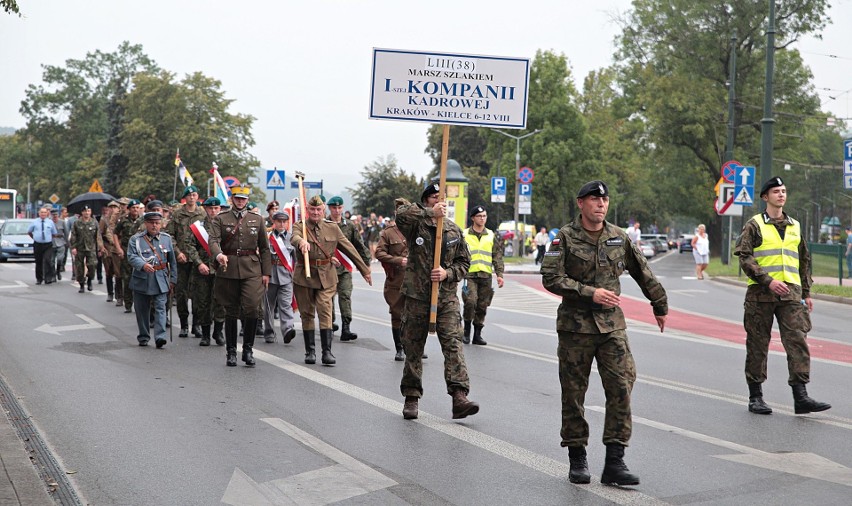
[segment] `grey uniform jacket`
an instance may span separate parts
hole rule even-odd
[[[177,264],[171,236],[164,232],[160,232],[156,238],[148,238],[157,250],[155,254],[145,237],[148,232],[140,232],[131,237],[128,246],[127,259],[132,269],[132,275],[130,281],[130,289],[135,292],[139,292],[148,295],[154,295],[168,293],[170,284],[177,284]],[[158,269],[151,273],[146,272],[142,269],[147,262]]]
[[[270,250],[272,258],[272,267],[270,283],[281,285],[287,285],[292,283],[292,273],[285,267],[280,262],[276,261],[277,257],[277,253],[275,248],[272,244],[276,236],[277,232],[273,231],[269,233],[270,241]],[[283,235],[282,241],[284,245],[283,254],[289,254],[289,262],[291,266],[295,267],[295,249],[291,246],[290,239],[292,234],[285,232],[281,235]]]

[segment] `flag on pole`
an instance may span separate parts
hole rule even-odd
[[[89,189],[89,192],[103,192],[103,190],[98,180],[96,179],[95,179]]]
[[[178,148],[176,155],[175,164],[178,169],[179,177],[181,181],[184,185],[186,187],[194,184],[194,180],[188,170],[183,163],[180,157],[179,150]]]
[[[293,225],[301,220],[300,211],[300,207],[298,199],[294,198],[283,206],[282,211],[286,213],[291,217],[288,223],[288,232],[292,232]]]
[[[228,202],[231,195],[230,189],[227,186],[218,171],[218,166],[215,161],[210,171],[214,178],[215,196],[223,203]]]

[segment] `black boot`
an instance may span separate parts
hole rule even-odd
[[[762,387],[761,383],[748,383],[749,391],[749,402],[748,407],[749,411],[753,413],[767,415],[772,413],[772,409],[764,402],[762,394]]]
[[[472,321],[468,320],[464,320],[464,325],[463,344],[470,344],[471,327]]]
[[[200,327],[201,331],[201,339],[199,345],[202,346],[210,346],[211,329],[210,325],[204,325]]]
[[[93,280],[92,278],[88,278],[87,286],[87,290],[89,291],[93,291],[93,285],[92,287]]]
[[[312,330],[303,330],[303,334],[305,345],[305,364],[316,364],[315,345],[315,330],[311,329]]]
[[[819,412],[827,410],[831,408],[830,404],[817,401],[809,397],[806,390],[806,384],[801,383],[791,385],[794,399],[794,410],[796,414],[803,414],[813,412]]]
[[[475,345],[485,345],[488,343],[482,338],[481,333],[484,325],[474,325],[474,333],[472,343]]]
[[[187,338],[189,334],[188,323],[188,317],[180,317],[180,329],[178,337],[181,338]]]
[[[570,468],[569,473],[569,480],[571,483],[582,484],[586,484],[590,483],[591,477],[588,467],[587,458],[585,447],[580,446],[574,447],[568,447]]]
[[[222,334],[224,326],[224,322],[215,321],[214,324],[212,337],[216,344],[220,346],[224,345],[225,341]]]
[[[106,282],[106,286],[108,293],[107,302],[113,302],[114,298],[114,294],[113,277],[109,276],[111,277],[107,277]]]
[[[243,321],[245,325],[245,331],[243,336],[242,359],[246,366],[250,367],[254,367],[256,363],[255,359],[253,357],[253,346],[255,339],[258,322],[258,319],[254,318],[248,318]]]
[[[358,335],[350,331],[350,320],[344,319],[342,321],[342,328],[341,332],[340,341],[351,341],[357,339]]]
[[[606,445],[606,451],[605,466],[601,478],[601,483],[624,486],[631,485],[640,485],[639,477],[631,473],[623,461],[624,451],[624,446],[617,443],[611,443]]]
[[[237,364],[236,352],[237,344],[237,319],[227,318],[224,323],[224,327],[226,340],[226,351],[227,359],[226,364],[230,367],[235,367]]]
[[[78,293],[84,293],[85,291],[84,283],[82,282],[79,283],[80,289],[79,287]]]
[[[339,325],[338,327],[337,323],[333,322],[332,326],[332,330],[333,332],[337,332],[339,329]]]
[[[257,319],[256,321],[257,323],[255,335],[258,336],[263,336],[264,334],[264,324],[262,319]]]
[[[193,324],[191,328],[191,332],[194,338],[201,338],[203,334],[202,335],[202,330],[201,326],[197,324],[193,320]]]
[[[405,354],[402,346],[400,337],[401,329],[392,329],[392,333],[396,352],[394,359],[396,361],[405,361]]]
[[[321,329],[320,332],[322,351],[322,358],[321,360],[323,365],[332,365],[336,364],[336,360],[334,356],[331,352],[331,349],[333,337],[333,331],[330,329]]]

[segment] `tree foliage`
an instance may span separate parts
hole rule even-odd
[[[20,12],[19,7],[16,0],[0,0],[0,5],[7,14],[18,14],[20,17]]]
[[[347,188],[353,197],[353,211],[357,214],[366,214],[373,212],[386,216],[393,216],[395,208],[394,204],[395,198],[404,198],[410,201],[417,201],[425,185],[425,181],[418,181],[414,175],[406,173],[399,165],[394,155],[389,155],[385,157],[380,157],[361,171],[362,179],[354,188]]]

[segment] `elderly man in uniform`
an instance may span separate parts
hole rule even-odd
[[[340,309],[342,322],[340,340],[345,341],[355,340],[358,336],[349,329],[352,318],[351,300],[353,287],[352,281],[351,266],[347,266],[342,263],[337,266],[338,283],[337,288],[337,298]],[[344,235],[356,248],[365,264],[369,265],[371,259],[370,250],[365,246],[357,229],[351,221],[343,218],[343,199],[339,196],[333,196],[327,202],[329,213],[330,221],[337,223]],[[334,309],[332,305],[332,317],[334,322]]]
[[[190,225],[192,237],[183,251],[186,255],[192,268],[189,285],[189,290],[193,297],[192,308],[193,324],[199,324],[201,328],[200,346],[209,346],[211,337],[211,322],[213,326],[213,332],[212,336],[217,345],[221,346],[225,344],[222,334],[225,320],[225,314],[222,306],[214,302],[214,291],[216,263],[210,252],[208,240],[213,221],[220,211],[222,202],[216,197],[210,197],[201,204],[206,215],[202,223],[194,223]]]
[[[464,323],[464,331],[463,342],[467,345],[470,341],[472,323],[474,331],[473,340],[473,345],[487,345],[481,335],[488,306],[490,305],[494,294],[492,283],[492,274],[496,276],[498,288],[502,288],[504,284],[503,274],[504,270],[502,241],[494,232],[486,228],[487,212],[482,205],[473,207],[469,214],[473,225],[463,231],[471,256],[470,268],[467,274],[462,292],[464,305],[463,315]]]
[[[293,305],[293,290],[294,250],[290,243],[290,236],[288,229],[290,218],[286,212],[277,211],[271,215],[272,229],[269,233],[269,238],[272,262],[272,271],[264,305],[265,328],[264,335],[266,343],[274,343],[276,339],[273,318],[277,307],[284,343],[289,344],[295,336]]]
[[[336,267],[339,262],[335,257],[335,249],[340,249],[352,260],[368,284],[372,284],[370,269],[360,257],[359,253],[335,223],[324,219],[325,204],[321,196],[315,195],[307,202],[307,216],[304,217],[307,236],[303,236],[302,226],[298,224],[294,227],[291,243],[299,252],[293,278],[295,295],[299,308],[306,351],[305,364],[316,364],[315,345],[315,314],[319,317],[320,332],[323,365],[332,365],[337,362],[331,351],[332,341],[332,313],[333,297],[337,290],[338,277]],[[305,254],[307,254],[310,265],[305,265]]]
[[[451,219],[442,220],[442,244],[439,267],[432,269],[437,231],[437,218],[447,216],[447,203],[439,199],[439,184],[428,184],[422,193],[420,203],[412,204],[403,199],[396,199],[396,223],[408,243],[409,251],[402,291],[405,301],[402,323],[401,340],[406,356],[400,388],[405,399],[403,413],[405,419],[417,419],[419,399],[423,395],[422,378],[422,357],[429,329],[432,283],[439,283],[436,330],[444,357],[444,375],[448,393],[452,398],[452,418],[459,419],[476,414],[480,406],[466,397],[471,388],[461,342],[462,331],[458,297],[456,293],[458,282],[464,279],[470,267],[470,255],[461,230]]]
[[[61,218],[58,210],[54,208],[51,212],[51,218],[57,231],[53,236],[53,248],[55,263],[56,278],[61,281],[62,277],[61,273],[65,271],[65,266],[67,259],[69,228],[66,220]]]
[[[254,367],[253,348],[258,320],[262,315],[259,310],[264,291],[269,282],[271,267],[270,251],[263,218],[247,210],[250,188],[244,185],[232,188],[232,208],[228,211],[220,213],[212,222],[209,240],[211,253],[220,266],[216,271],[215,294],[216,300],[225,307],[226,365],[232,367],[237,365],[236,353],[237,341],[237,321],[242,320],[245,327],[242,351],[242,361],[249,367]]]
[[[573,483],[590,483],[590,476],[586,456],[589,428],[584,416],[584,402],[593,360],[596,360],[606,399],[603,442],[606,446],[605,466],[601,478],[603,484],[639,485],[639,478],[630,472],[623,460],[624,449],[628,444],[632,429],[630,398],[636,375],[635,366],[628,342],[625,317],[620,306],[620,275],[627,269],[652,305],[657,325],[663,332],[668,311],[666,292],[652,272],[638,247],[621,228],[606,221],[609,199],[607,186],[601,181],[592,181],[582,186],[577,195],[577,203],[580,212],[575,221],[561,228],[544,257],[541,269],[544,288],[562,297],[557,316],[559,374],[562,392],[562,411],[561,446],[568,446],[570,467],[569,480]]]
[[[161,231],[162,215],[158,212],[149,212],[144,215],[145,231],[134,235],[128,243],[127,258],[133,270],[130,285],[136,307],[136,319],[139,332],[137,338],[139,346],[147,346],[150,339],[150,306],[153,301],[156,349],[166,345],[166,309],[168,294],[177,280],[176,260],[171,237],[166,233]]]
[[[118,254],[121,259],[120,268],[122,280],[122,291],[120,298],[125,308],[124,312],[129,313],[132,311],[133,297],[129,284],[132,272],[132,268],[126,256],[129,245],[129,240],[138,230],[143,221],[140,215],[140,204],[138,200],[133,199],[128,201],[126,214],[118,220],[112,234],[118,240]]]
[[[95,276],[97,260],[103,248],[102,240],[98,230],[98,224],[92,217],[92,209],[88,206],[83,206],[79,219],[75,221],[71,231],[70,243],[74,260],[76,277],[80,287],[78,293],[84,293],[84,283],[89,291],[93,290],[92,283]]]
[[[814,309],[809,290],[812,284],[810,273],[810,255],[799,223],[782,211],[787,199],[787,189],[780,177],[772,177],[761,187],[760,197],[766,204],[765,211],[748,219],[738,240],[734,254],[739,256],[740,266],[749,278],[744,305],[744,327],[747,334],[745,374],[749,389],[749,411],[758,414],[772,414],[772,409],[763,401],[762,384],[767,379],[767,360],[773,322],[773,318],[777,320],[782,344],[787,354],[788,382],[792,389],[795,414],[825,411],[831,408],[830,404],[817,401],[808,396],[806,385],[810,379],[810,355],[806,337],[811,327],[809,313]]]
[[[175,252],[178,264],[178,281],[176,286],[175,295],[177,311],[180,322],[180,329],[178,337],[185,338],[189,336],[188,319],[189,321],[190,278],[194,268],[187,255],[187,250],[191,248],[192,233],[190,227],[193,223],[205,220],[206,213],[198,204],[198,190],[196,186],[190,185],[184,189],[182,196],[185,203],[181,206],[177,206],[171,216],[167,230],[173,238],[175,243]],[[194,337],[202,337],[200,322],[193,320],[192,329]]]
[[[405,355],[401,341],[401,320],[404,307],[405,299],[401,291],[408,259],[408,247],[404,236],[396,225],[395,217],[391,217],[390,222],[381,232],[375,255],[385,271],[386,275],[383,292],[385,300],[389,307],[389,312],[391,316],[392,334],[396,352],[394,361],[405,361]]]

